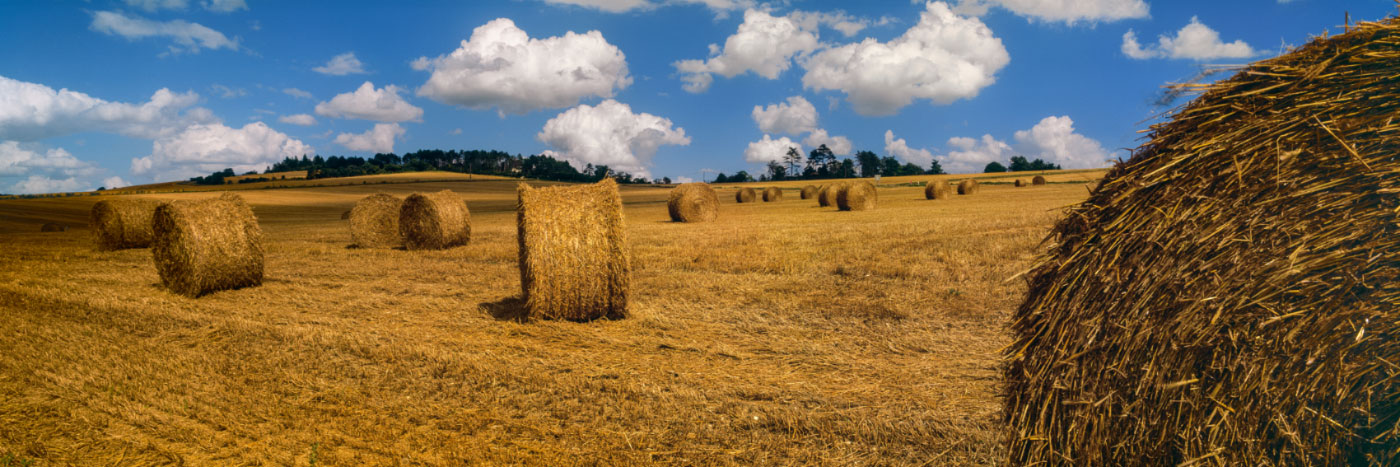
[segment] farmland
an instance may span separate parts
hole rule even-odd
[[[162,186],[121,190],[123,196],[182,199],[216,196],[207,190],[234,188],[251,204],[265,233],[266,279],[263,285],[190,299],[162,289],[148,249],[96,252],[84,226],[91,204],[115,195],[0,200],[0,438],[0,457],[80,464],[262,464],[519,463],[541,465],[657,463],[668,464],[992,464],[1001,462],[1000,349],[1010,341],[1007,322],[1026,289],[1017,274],[1029,268],[1046,233],[1065,207],[1083,200],[1103,171],[1051,172],[1048,186],[1013,188],[1010,176],[988,177],[978,195],[925,201],[921,181],[951,179],[949,175],[881,179],[877,210],[843,213],[797,196],[803,181],[743,185],[783,187],[782,202],[735,204],[735,185],[720,185],[720,216],[714,223],[678,224],[667,219],[665,187],[623,186],[622,197],[633,256],[632,303],[628,319],[582,323],[522,319],[515,222],[516,179],[434,173],[252,183],[229,187]],[[472,224],[471,244],[442,252],[354,248],[342,213],[360,198],[379,191],[398,195],[451,188],[469,201]],[[44,221],[74,226],[66,232],[38,233]]]

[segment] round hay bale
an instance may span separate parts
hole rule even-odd
[[[226,193],[217,198],[175,201],[160,204],[153,213],[152,224],[153,231],[152,254],[157,271],[166,288],[178,294],[195,297],[214,291],[261,285],[264,272],[264,255],[262,231],[252,210],[238,194]]]
[[[668,201],[668,209],[671,220],[675,222],[707,222],[712,221],[716,218],[719,204],[716,192],[707,183],[695,182],[678,185],[671,192]]]
[[[1032,178],[1032,185],[1046,185],[1046,178],[1040,175],[1037,175]]]
[[[931,200],[948,199],[951,195],[952,189],[948,183],[936,180],[927,181],[924,191],[926,198]]]
[[[160,201],[140,198],[116,198],[100,201],[95,204],[90,211],[90,225],[94,241],[99,250],[107,251],[131,248],[149,248],[153,239],[152,220],[155,210],[161,203]]]
[[[1397,218],[1400,162],[1400,89],[1392,78],[1400,74],[1400,22],[1354,24],[1347,33],[1316,40],[1285,55],[1251,64],[1230,78],[1210,84],[1199,97],[1150,130],[1149,140],[1107,174],[1084,203],[1070,209],[1049,235],[1047,253],[1028,274],[1029,289],[1013,320],[1004,384],[1009,464],[1121,465],[1126,464],[1293,465],[1400,465],[1400,240]]]
[[[807,199],[811,199],[818,195],[819,189],[817,186],[811,185],[803,186],[800,192],[800,199],[806,200]]]
[[[766,187],[762,193],[762,200],[765,202],[771,202],[782,201],[783,193],[781,189],[776,187]]]
[[[361,248],[393,248],[403,244],[403,238],[400,231],[400,222],[404,201],[397,197],[383,193],[377,193],[358,200],[349,213],[349,227],[354,245]]]
[[[403,201],[399,212],[398,229],[404,245],[408,250],[433,250],[442,249],[469,244],[471,231],[470,214],[467,204],[460,195],[450,190],[444,190],[434,193],[415,193],[409,196]]]
[[[1020,179],[1016,179],[1014,182],[1014,186],[1017,187],[1023,187],[1027,185],[1027,184],[1024,180]]]
[[[62,224],[52,223],[46,223],[41,226],[40,232],[67,232],[67,226]]]
[[[825,185],[824,185],[818,193],[818,202],[820,207],[833,207],[837,206],[837,196],[839,192],[848,182],[837,182]]]
[[[750,203],[755,201],[757,197],[756,191],[752,188],[741,188],[736,194],[735,198],[737,203]]]
[[[342,219],[340,220],[346,220],[350,219],[351,215],[351,211],[347,210],[342,213],[340,218]]]
[[[976,193],[979,189],[978,181],[969,179],[961,182],[957,185],[957,193],[960,195],[971,195]]]
[[[872,210],[876,208],[877,200],[877,191],[875,185],[869,182],[861,181],[863,182],[847,183],[839,190],[836,198],[838,209],[842,211],[861,211]]]
[[[616,183],[610,178],[596,184],[535,188],[523,183],[519,184],[518,225],[519,261],[526,314],[540,318],[586,321],[604,317],[618,320],[627,316],[631,266],[621,202]]]

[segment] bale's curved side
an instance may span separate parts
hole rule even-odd
[[[1032,178],[1032,185],[1046,185],[1046,178],[1040,175],[1037,175]]]
[[[631,266],[621,202],[616,183],[609,178],[592,185],[533,188],[523,182],[518,187],[519,201],[517,211],[520,272],[523,296],[528,315],[541,318],[585,321],[605,317],[615,319],[624,318],[627,314]]]
[[[975,180],[968,179],[961,182],[957,185],[957,193],[960,195],[971,195],[976,193],[980,188],[979,183]]]
[[[263,279],[264,263],[263,234],[251,209],[237,194],[225,193],[218,198],[176,201],[160,204],[153,213],[152,222],[153,231],[152,254],[157,271],[165,287],[175,293],[195,297],[214,291],[260,285]]]
[[[717,193],[707,183],[696,182],[678,185],[671,191],[668,201],[668,210],[671,220],[675,222],[706,222],[713,221],[717,215],[719,203]]]
[[[742,188],[736,192],[735,198],[737,203],[747,203],[754,202],[757,197],[756,191],[752,188]]]
[[[765,202],[771,202],[782,201],[783,193],[781,189],[776,187],[766,187],[762,193],[762,200]]]
[[[819,189],[816,185],[807,185],[801,188],[800,195],[800,199],[806,200],[807,199],[811,199],[818,195]]]
[[[877,204],[877,191],[875,185],[871,183],[862,181],[862,182],[849,183],[845,185],[838,191],[836,199],[838,209],[844,211],[863,211],[875,209]]]
[[[399,223],[402,213],[403,199],[384,193],[378,193],[366,197],[356,202],[349,213],[349,224],[352,240],[358,248],[392,248],[403,244]]]
[[[924,192],[927,199],[931,200],[946,199],[951,196],[952,189],[947,182],[932,180],[926,183]]]
[[[466,203],[461,196],[450,190],[443,190],[435,193],[415,193],[406,198],[401,205],[398,223],[399,233],[405,247],[410,250],[428,250],[442,249],[469,244],[471,232],[470,212]]]
[[[153,238],[152,221],[155,209],[160,205],[161,201],[139,198],[119,198],[100,201],[94,205],[90,212],[90,225],[94,242],[100,250],[115,250],[131,248],[146,248],[150,246]]]
[[[823,186],[819,192],[818,197],[819,206],[824,207],[833,207],[837,206],[837,196],[839,193],[849,182],[835,182]]]
[[[1029,274],[1028,296],[1014,315],[1003,384],[1009,464],[1122,465],[1126,464],[1289,465],[1400,465],[1400,197],[1400,157],[1400,89],[1392,78],[1400,73],[1400,22],[1354,24],[1346,34],[1320,38],[1285,55],[1249,65],[1232,77],[1209,85],[1201,96],[1152,129],[1149,140],[1102,180],[1084,203],[1068,210],[1049,236],[1046,255]]]
[[[1023,187],[1027,185],[1027,184],[1024,180],[1020,179],[1016,179],[1014,182],[1014,186],[1017,187]]]

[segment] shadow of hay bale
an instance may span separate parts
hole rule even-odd
[[[484,311],[495,319],[502,321],[527,322],[529,317],[528,309],[525,306],[525,301],[519,295],[504,298],[500,300],[492,302],[485,302],[478,304],[478,308]]]

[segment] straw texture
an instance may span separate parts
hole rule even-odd
[[[1232,78],[1201,87],[1203,94],[1151,130],[1150,140],[1112,170],[1082,205],[1072,208],[1052,232],[1048,254],[1031,273],[1028,296],[1015,315],[1004,389],[1011,464],[1400,465],[1400,197],[1400,31],[1395,20],[1357,25],[1344,35],[1320,38],[1286,55],[1249,65]]]
[[[250,207],[236,194],[226,193],[214,199],[175,201],[159,205],[154,212],[152,220],[153,232],[152,253],[157,272],[166,288],[178,294],[195,297],[214,291],[261,285],[265,265],[261,229]]]
[[[764,202],[772,202],[781,201],[783,197],[783,193],[781,189],[776,187],[766,187],[762,193],[762,198]]]
[[[90,212],[90,225],[94,242],[100,250],[115,250],[131,248],[149,248],[153,239],[152,223],[153,213],[161,201],[137,198],[119,198],[100,201],[94,205]]]
[[[631,273],[630,253],[626,239],[621,200],[616,183],[610,178],[592,185],[533,188],[523,183],[518,186],[519,202],[517,211],[520,272],[527,315],[540,318],[585,321],[605,317],[615,319],[625,318],[627,312]]]
[[[924,192],[927,199],[933,200],[944,199],[948,199],[951,195],[952,189],[948,183],[935,180],[931,180],[926,183]]]
[[[971,195],[976,193],[980,188],[979,183],[975,180],[969,180],[971,179],[960,182],[957,186],[957,193],[960,195]]]
[[[403,200],[397,197],[382,192],[365,197],[356,202],[349,214],[349,226],[354,244],[361,248],[393,248],[403,244],[399,223],[402,214]]]
[[[735,198],[737,203],[747,203],[754,202],[757,197],[756,191],[752,188],[742,188],[736,192]]]
[[[450,190],[444,190],[434,193],[414,193],[403,201],[399,214],[398,229],[404,245],[408,250],[431,250],[444,249],[468,244],[471,236],[470,213],[466,203],[461,196]]]
[[[1025,180],[1021,179],[1016,179],[1014,182],[1014,186],[1017,187],[1022,187],[1027,186],[1027,182]]]
[[[836,182],[825,185],[823,185],[818,194],[818,204],[822,207],[835,207],[837,204],[837,196],[839,192],[848,182]]]
[[[671,220],[675,222],[707,222],[712,221],[716,218],[718,209],[718,197],[714,189],[706,183],[694,182],[679,185],[672,189],[668,201],[668,210]]]
[[[874,184],[866,181],[847,183],[837,192],[837,205],[839,210],[846,211],[863,211],[875,209],[877,204],[877,191]]]
[[[807,199],[811,199],[818,195],[819,189],[816,185],[808,185],[803,187],[800,192],[800,199],[806,200]]]
[[[1032,185],[1046,185],[1046,178],[1040,175],[1037,175],[1032,178]]]

